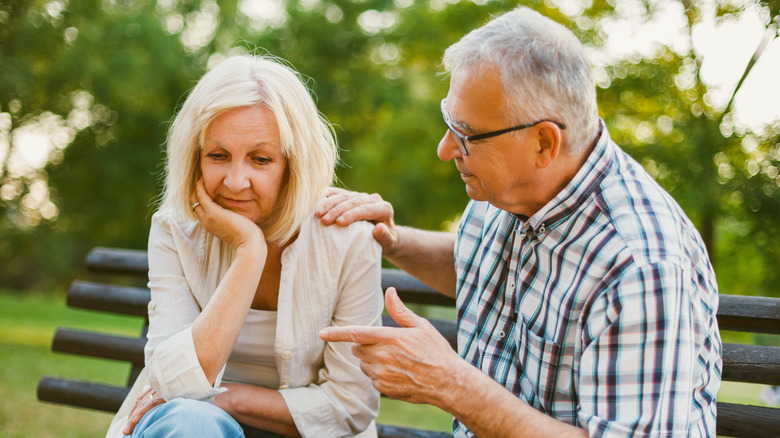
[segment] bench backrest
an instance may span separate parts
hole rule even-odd
[[[113,386],[45,376],[38,385],[38,396],[40,400],[113,412],[117,410],[143,365],[143,352],[146,330],[146,325],[139,337],[134,338],[58,328],[53,343],[53,350],[57,351],[130,362],[132,370],[125,386]],[[87,255],[86,266],[102,282],[76,280],[70,286],[67,299],[69,306],[146,318],[150,292],[145,286],[148,268],[146,251],[108,248],[96,248]],[[721,294],[717,317],[722,331],[780,334],[780,298],[738,296]],[[780,385],[780,347],[726,343],[723,347],[723,380],[772,385]],[[780,436],[780,409],[727,403],[718,403],[718,435],[754,437],[763,436]],[[450,307],[454,306],[454,300],[439,294],[404,272],[392,269],[382,269],[382,288],[395,287],[404,303]],[[451,320],[430,320],[455,349],[456,343],[456,323]],[[116,278],[125,278],[131,285],[119,285]],[[395,325],[391,318],[384,316],[385,325]]]

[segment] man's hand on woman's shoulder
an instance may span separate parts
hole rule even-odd
[[[320,202],[314,214],[326,225],[336,224],[344,227],[356,221],[365,220],[375,224],[373,235],[382,247],[385,256],[393,252],[398,244],[398,233],[394,221],[394,213],[392,205],[377,194],[369,194],[349,191],[338,188],[329,188]]]

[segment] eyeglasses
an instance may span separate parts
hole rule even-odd
[[[506,133],[531,127],[543,122],[549,122],[553,123],[562,129],[566,129],[566,126],[562,123],[551,120],[540,120],[529,124],[525,124],[490,132],[472,135],[468,136],[460,132],[453,126],[451,118],[446,108],[446,98],[441,101],[441,110],[444,121],[449,130],[458,141],[457,141],[460,151],[463,155],[470,155],[466,143],[498,136]]]

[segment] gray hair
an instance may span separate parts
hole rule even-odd
[[[498,69],[511,113],[507,115],[507,122],[516,124],[533,122],[545,119],[555,120],[566,125],[564,133],[564,149],[573,155],[585,149],[598,132],[598,113],[594,83],[589,64],[581,44],[573,33],[560,24],[526,7],[519,7],[492,20],[485,25],[469,33],[445,51],[443,63],[447,72],[463,69],[469,74],[477,74],[494,67]]]
[[[272,214],[272,226],[264,232],[269,240],[285,242],[295,235],[304,219],[312,213],[324,190],[333,182],[338,150],[332,127],[318,111],[311,94],[296,71],[276,57],[240,55],[228,57],[201,78],[184,103],[174,120],[167,136],[167,157],[165,169],[165,183],[160,210],[168,210],[183,218],[196,219],[189,206],[189,197],[201,175],[199,158],[207,127],[220,115],[231,109],[259,105],[269,108],[274,114],[280,134],[282,152],[286,158],[288,167],[277,205]]]

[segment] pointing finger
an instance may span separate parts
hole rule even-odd
[[[384,340],[387,336],[387,331],[391,328],[381,327],[353,326],[346,326],[344,327],[327,327],[322,329],[319,333],[320,338],[327,342],[351,342],[366,345],[375,344]]]

